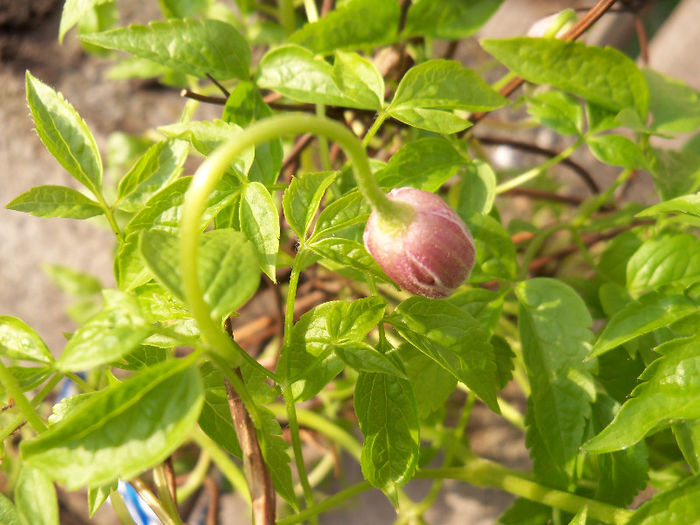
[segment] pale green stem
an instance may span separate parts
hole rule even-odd
[[[313,0],[304,0],[304,6],[308,22],[312,23],[316,22],[319,18],[319,16],[315,1]]]
[[[278,14],[278,18],[285,31],[288,36],[294,32],[296,26],[294,4],[293,0],[279,0]]]
[[[162,504],[141,480],[137,478],[130,480],[131,484],[140,496],[153,511],[161,522],[165,525],[181,525],[181,520],[176,521],[165,509]]]
[[[529,272],[529,267],[532,261],[549,237],[558,231],[569,228],[570,226],[566,224],[556,224],[543,230],[529,243],[522,260],[521,269],[519,273],[518,280],[524,280]]]
[[[577,20],[576,12],[572,9],[568,8],[560,12],[554,20],[548,27],[543,36],[545,38],[555,38],[560,31],[567,23],[572,22]]]
[[[357,460],[360,461],[362,447],[355,437],[339,426],[320,415],[312,411],[305,409],[297,409],[297,414],[298,420],[301,424],[322,434],[342,447],[352,456]],[[279,404],[271,404],[266,407],[274,413],[276,417],[282,418],[286,417],[285,408]]]
[[[310,508],[304,510],[294,515],[278,520],[276,525],[291,525],[302,522],[323,512],[331,509],[337,506],[341,503],[365,491],[372,488],[371,484],[367,481],[363,481],[345,489],[342,491],[322,501]]]
[[[36,395],[31,402],[31,406],[34,407],[38,406],[43,400],[64,377],[60,374],[55,374]],[[20,426],[25,419],[24,415],[21,413],[15,415],[13,419],[0,431],[0,442],[4,441],[4,440]]]
[[[237,465],[232,461],[227,453],[221,449],[222,448],[198,428],[196,428],[191,437],[200,447],[204,451],[209,455],[224,476],[244,499],[250,508],[251,505],[250,494],[245,476]]]
[[[611,198],[617,188],[624,184],[634,172],[632,168],[627,168],[620,173],[612,185],[594,199],[588,202],[581,207],[577,216],[571,223],[572,227],[580,227],[589,218],[602,206]]]
[[[197,462],[191,471],[185,483],[177,487],[176,494],[178,501],[183,502],[187,500],[201,485],[206,477],[211,463],[211,457],[208,451],[202,448]]]
[[[324,480],[330,471],[334,468],[335,460],[331,454],[328,452],[309,474],[309,482],[313,488],[314,487]],[[295,493],[299,495],[303,493],[303,489],[300,484],[295,486]]]
[[[331,165],[329,145],[327,138],[321,135],[318,139],[319,146],[319,150],[321,161],[322,168],[327,171],[331,170]],[[316,115],[320,117],[325,117],[325,106],[322,104],[316,104]],[[315,8],[315,4],[313,4],[313,0],[311,2]]]
[[[495,193],[499,194],[517,187],[534,179],[555,165],[567,158],[572,154],[584,143],[585,139],[581,137],[576,141],[557,155],[549,159],[540,165],[525,172],[503,183],[496,186]]]
[[[461,480],[477,486],[497,488],[518,496],[575,514],[583,507],[588,506],[588,514],[591,518],[615,525],[623,525],[631,518],[632,511],[563,491],[544,486],[522,476],[519,472],[505,467],[492,461],[474,456],[464,467],[424,469],[417,472],[415,478],[424,478],[433,479],[437,478]]]
[[[0,359],[0,382],[9,396],[20,411],[23,416],[36,432],[40,433],[47,429],[47,425],[39,417],[22,391],[17,381]]]
[[[388,116],[388,111],[381,111],[370,128],[365,135],[362,141],[362,146],[367,147],[372,138],[376,135],[381,126]]]
[[[295,460],[300,481],[303,489],[306,508],[313,507],[313,493],[309,482],[302,452],[299,431],[299,427],[293,393],[290,386],[284,386],[282,391],[288,418],[288,422],[292,443]],[[316,522],[315,517],[312,522]]]
[[[93,392],[95,389],[89,386],[86,381],[81,378],[81,377],[74,373],[69,372],[65,372],[64,375],[79,386],[83,392]]]
[[[163,465],[161,464],[153,468],[153,478],[160,501],[165,511],[170,517],[176,525],[182,525],[182,521],[179,515],[176,503],[172,498],[168,484],[167,479]]]
[[[122,525],[136,525],[136,524],[131,517],[121,495],[116,491],[112,491],[110,494],[110,501],[117,517]]]

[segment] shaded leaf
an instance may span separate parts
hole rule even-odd
[[[527,98],[527,111],[539,123],[563,135],[581,135],[583,128],[583,109],[580,102],[573,97],[565,93],[558,91],[547,91],[549,92],[539,93]]]
[[[472,0],[468,2],[461,0],[420,0],[413,3],[409,9],[404,29],[402,35],[405,38],[409,36],[421,35],[432,38],[452,40],[458,40],[472,35],[485,23],[498,8],[503,0]]]
[[[671,285],[684,288],[688,285],[700,280],[700,243],[694,235],[688,234],[670,234],[646,240],[630,259],[627,265],[627,287],[632,292],[641,292],[645,290],[656,289],[664,285]]]
[[[700,93],[679,80],[667,76],[648,68],[641,69],[649,86],[650,100],[649,109],[653,116],[652,129],[662,133],[679,133],[695,131],[700,127]]]
[[[315,173],[307,173],[299,177],[293,177],[291,183],[285,192],[283,198],[283,207],[286,220],[300,239],[305,239],[313,221],[324,193],[336,178],[337,172],[317,172]]]
[[[459,188],[459,194],[456,207],[456,211],[463,219],[470,217],[474,214],[478,214],[487,215],[492,209],[495,198],[496,176],[490,165],[480,159],[476,159],[467,165]]]
[[[92,9],[98,6],[115,2],[113,0],[66,0],[64,4],[59,27],[59,43],[62,43],[65,34],[74,26],[79,23],[84,16]]]
[[[457,386],[457,379],[435,361],[408,343],[400,344],[398,350],[412,389],[416,403],[418,415],[422,420],[434,412],[444,407],[446,401]]]
[[[390,359],[380,352],[368,344],[356,342],[337,346],[334,353],[344,362],[349,366],[360,372],[387,374],[397,377],[407,379],[405,372]]]
[[[362,273],[356,277],[363,279],[363,275],[369,273],[375,278],[381,281],[386,282],[390,281],[386,275],[366,249],[364,245],[354,240],[333,237],[319,240],[307,245],[311,250],[320,256],[333,262],[342,267],[347,267]]]
[[[220,20],[204,19],[200,21],[189,18],[150,22],[149,26],[135,25],[87,35],[81,35],[81,41],[87,43],[110,49],[124,51],[166,66],[183,73],[205,78],[207,73],[220,80],[235,78],[247,79],[249,74],[250,58],[250,50],[245,39],[233,26]]]
[[[280,227],[277,206],[266,187],[258,182],[253,182],[246,185],[243,190],[239,209],[241,229],[253,244],[257,257],[258,263],[263,272],[274,282],[276,282],[276,260],[279,249]]]
[[[59,507],[55,488],[52,482],[48,477],[38,470],[26,465],[21,469],[15,490],[15,501],[20,520],[24,525],[59,525]]]
[[[6,208],[31,214],[40,217],[55,217],[79,219],[84,219],[103,214],[104,210],[98,203],[71,188],[62,186],[41,185],[34,187],[20,195],[7,204]]]
[[[385,89],[384,80],[380,73],[372,62],[356,53],[349,53],[336,50],[332,73],[333,80],[344,95],[353,99],[361,106],[381,110],[383,106]]]
[[[673,525],[683,525],[694,522],[700,514],[700,476],[695,475],[682,481],[670,489],[656,495],[637,509],[627,523],[627,525],[654,525],[658,524]]]

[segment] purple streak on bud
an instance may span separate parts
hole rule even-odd
[[[471,234],[459,216],[439,197],[432,193],[408,187],[393,189],[388,195],[390,199],[408,204],[416,214],[403,229],[395,229],[383,223],[376,211],[369,216],[363,238],[366,248],[386,274],[404,289],[414,294],[432,298],[447,297],[467,279],[474,265],[475,249]]]

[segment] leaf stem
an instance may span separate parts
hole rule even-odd
[[[544,486],[524,477],[518,472],[486,459],[475,456],[464,466],[443,468],[425,469],[418,471],[415,477],[432,479],[436,478],[462,480],[477,486],[498,488],[515,495],[575,514],[583,507],[588,506],[588,515],[592,518],[614,525],[621,525],[627,522],[632,515],[633,511],[577,495]]]
[[[388,112],[382,110],[379,114],[365,135],[362,141],[362,146],[366,148],[371,140],[376,134],[385,120],[388,116]]]
[[[343,502],[367,490],[372,488],[371,484],[367,481],[362,481],[343,490],[311,507],[304,510],[294,515],[277,521],[277,525],[291,525],[302,522],[325,511],[333,508]]]
[[[62,374],[56,373],[46,384],[34,397],[31,402],[31,407],[36,407],[53,389],[63,378]],[[0,442],[4,441],[9,435],[13,433],[24,420],[24,415],[21,413],[16,415],[0,432]]]
[[[282,390],[288,421],[295,461],[299,477],[303,490],[306,508],[310,508],[314,505],[312,489],[310,485],[302,451],[296,410],[293,393],[290,386],[284,386]],[[312,523],[316,523],[315,517],[312,517]]]
[[[37,414],[22,391],[17,381],[0,359],[0,382],[9,396],[13,401],[29,424],[33,427],[36,432],[40,433],[47,429],[47,426]]]
[[[294,4],[293,0],[279,0],[278,11],[278,18],[281,24],[284,28],[287,36],[291,35],[294,31],[296,26]]]
[[[525,172],[507,181],[496,186],[495,193],[499,194],[524,184],[532,180],[552,167],[567,158],[577,150],[585,141],[584,137],[579,137],[574,143],[555,156],[549,159],[540,165]]]

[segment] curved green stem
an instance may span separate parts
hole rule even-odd
[[[374,136],[375,136],[381,126],[388,116],[388,112],[382,111],[377,117],[372,125],[365,135],[362,141],[362,146],[366,147]]]
[[[202,484],[208,472],[211,462],[211,457],[208,451],[202,447],[198,460],[194,467],[189,473],[187,480],[181,485],[177,487],[176,496],[178,501],[183,502],[187,500]]]
[[[0,380],[5,390],[18,408],[27,421],[34,429],[38,434],[47,429],[47,426],[36,413],[23,392],[14,376],[10,372],[0,359]]]
[[[313,506],[302,511],[294,515],[277,521],[277,525],[291,525],[302,522],[325,511],[333,508],[343,502],[367,490],[372,488],[371,484],[367,481],[362,481],[345,489]]]
[[[525,172],[524,173],[496,186],[495,191],[496,195],[502,193],[526,183],[532,180],[552,167],[567,158],[577,150],[585,141],[584,137],[580,137],[577,141],[557,155],[549,159],[540,165]]]

